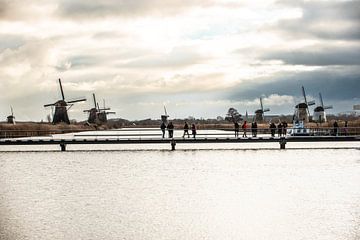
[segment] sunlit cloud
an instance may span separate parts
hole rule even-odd
[[[360,32],[359,1],[310,1],[272,0],[266,1],[204,0],[186,0],[162,1],[158,0],[84,1],[53,0],[12,1],[0,0],[0,101],[0,112],[7,111],[9,104],[16,105],[19,120],[45,119],[48,112],[42,105],[57,99],[59,95],[57,79],[62,78],[66,94],[70,96],[91,96],[92,91],[102,95],[118,112],[117,117],[136,119],[158,116],[164,102],[180,117],[191,115],[202,117],[213,117],[223,114],[229,106],[235,105],[242,111],[252,111],[258,107],[258,98],[263,95],[265,103],[277,113],[292,113],[294,105],[301,96],[300,85],[306,85],[309,89],[309,96],[317,96],[317,91],[323,91],[337,112],[345,111],[337,108],[337,103],[342,101],[341,107],[359,100],[353,89],[359,89],[359,66]],[[81,104],[72,110],[73,117],[84,119]],[[146,106],[141,103],[151,103],[156,107]],[[31,111],[26,103],[31,103]]]

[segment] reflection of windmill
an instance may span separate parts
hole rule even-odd
[[[309,120],[310,115],[309,106],[315,105],[315,101],[312,101],[308,102],[306,97],[306,93],[304,88],[302,85],[302,93],[304,98],[304,102],[302,102],[296,105],[295,108],[294,120],[308,122]]]
[[[323,99],[321,93],[319,93],[320,102],[320,106],[318,106],[314,109],[313,120],[320,123],[325,122],[327,121],[326,117],[326,113],[325,110],[334,108],[332,107],[334,106],[324,106]]]
[[[104,104],[103,108],[100,108],[99,105],[96,100],[95,93],[93,93],[93,95],[94,107],[88,110],[84,110],[84,112],[88,112],[89,113],[88,122],[91,123],[106,123],[107,121],[107,114],[115,114],[115,112],[110,111],[106,111],[111,109],[110,108],[106,108],[105,105],[105,100],[103,100],[103,104]]]
[[[11,115],[7,116],[7,123],[12,124],[16,125],[15,124],[15,116],[14,115],[12,106],[10,106],[11,111]]]
[[[264,114],[265,112],[269,112],[271,110],[268,108],[264,109],[263,105],[263,101],[261,96],[260,99],[260,104],[261,108],[255,111],[255,121],[258,122],[263,122],[264,120]]]
[[[167,121],[167,120],[169,116],[167,113],[167,110],[164,104],[164,113],[166,114],[162,115],[161,116],[162,123],[163,121],[166,125]]]
[[[61,82],[60,78],[59,80],[60,90],[61,91],[62,99],[54,103],[44,105],[44,107],[55,106],[55,112],[53,116],[53,120],[52,123],[55,124],[63,122],[69,124],[70,124],[69,118],[68,115],[68,110],[72,107],[74,103],[85,101],[86,101],[86,98],[83,98],[70,101],[66,101],[65,98]]]

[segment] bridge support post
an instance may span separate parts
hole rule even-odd
[[[174,151],[175,150],[176,142],[173,138],[171,141],[171,150]]]
[[[61,152],[62,151],[66,151],[66,144],[64,143],[60,143]]]
[[[287,143],[285,138],[283,137],[281,138],[279,144],[280,142],[280,149],[286,149],[286,143]]]

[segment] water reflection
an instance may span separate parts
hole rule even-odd
[[[327,149],[307,150],[224,150],[156,151],[150,149],[145,151],[118,151],[30,152],[2,152],[0,158],[0,239],[264,239],[355,239],[359,234],[360,188],[360,177],[359,150],[354,149],[334,150]]]

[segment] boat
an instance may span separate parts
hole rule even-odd
[[[310,136],[310,129],[305,127],[304,125],[304,121],[295,120],[297,121],[293,121],[293,125],[292,128],[288,128],[287,134],[291,136]]]

